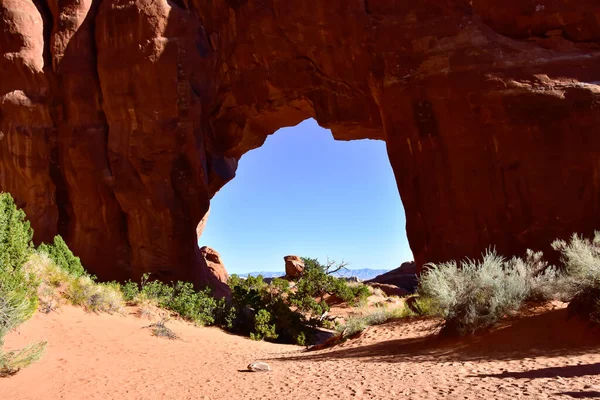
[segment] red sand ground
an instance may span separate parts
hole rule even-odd
[[[66,306],[48,315],[38,314],[7,337],[8,349],[46,338],[49,343],[45,356],[37,363],[9,378],[0,379],[0,399],[22,400],[63,399],[296,399],[493,399],[600,398],[600,330],[589,328],[586,323],[574,319],[567,321],[565,309],[558,308],[517,320],[486,335],[462,341],[442,341],[430,335],[435,322],[423,319],[394,322],[368,329],[359,337],[327,350],[306,352],[301,347],[258,342],[228,334],[216,328],[199,328],[175,320],[168,324],[183,340],[175,341],[154,337],[144,327],[151,322],[128,315],[89,315],[80,309]],[[274,370],[268,373],[251,373],[243,370],[254,360],[268,361]]]

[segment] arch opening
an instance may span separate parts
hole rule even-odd
[[[334,139],[331,131],[320,127],[312,117],[295,126],[280,129],[268,137],[263,145],[244,154],[239,161],[236,177],[217,192],[211,201],[210,217],[202,221],[203,226],[198,239],[200,247],[207,246],[218,250],[229,273],[242,274],[256,272],[279,275],[285,274],[283,257],[290,254],[349,262],[349,268],[356,270],[368,269],[374,271],[359,271],[363,276],[397,268],[402,262],[414,259],[406,236],[404,211],[387,154],[385,142],[378,140],[363,140],[341,141]]]

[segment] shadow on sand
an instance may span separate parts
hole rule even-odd
[[[350,346],[342,348],[338,347],[316,352],[306,352],[297,356],[277,358],[281,361],[304,361],[346,359],[361,359],[366,362],[388,362],[392,363],[411,362],[437,362],[495,360],[516,360],[541,356],[548,357],[569,356],[594,352],[600,349],[600,329],[590,327],[589,323],[574,318],[567,321],[566,309],[559,309],[516,319],[492,331],[468,338],[452,339],[445,339],[429,334],[414,338],[402,338],[361,345],[353,345],[352,341],[346,343]],[[403,324],[415,323],[413,321],[399,320],[387,324],[386,328],[400,332]],[[596,364],[590,367],[583,366],[586,373],[599,368]]]
[[[585,399],[590,398],[600,398],[600,392],[596,391],[582,391],[580,392],[565,392],[557,393],[557,395],[570,396],[568,397],[577,398],[581,398]]]
[[[600,363],[593,363],[595,364],[574,365],[545,368],[519,372],[512,372],[504,371],[503,373],[495,374],[485,374],[471,375],[468,377],[482,377],[502,378],[525,379],[554,378],[558,377],[565,378],[571,378],[592,375],[596,375],[600,374]]]

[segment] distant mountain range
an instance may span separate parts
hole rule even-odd
[[[363,269],[349,269],[340,271],[333,275],[341,277],[356,277],[363,281],[372,279],[379,275],[383,274],[390,271],[390,269],[371,269],[365,268]],[[241,274],[237,274],[242,277],[262,275],[265,278],[272,278],[284,276],[286,272],[276,271],[260,271]]]

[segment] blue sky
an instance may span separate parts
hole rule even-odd
[[[290,254],[318,258],[322,261],[329,259],[350,262],[349,268],[392,269],[413,258],[406,239],[404,212],[383,141],[365,140],[347,142],[334,140],[330,131],[322,128],[311,118],[294,127],[284,128],[267,138],[263,146],[247,153],[240,160],[236,177],[217,193],[211,202],[211,214],[199,243],[213,248],[219,252],[228,271],[234,273],[257,271],[284,271],[283,257]]]

